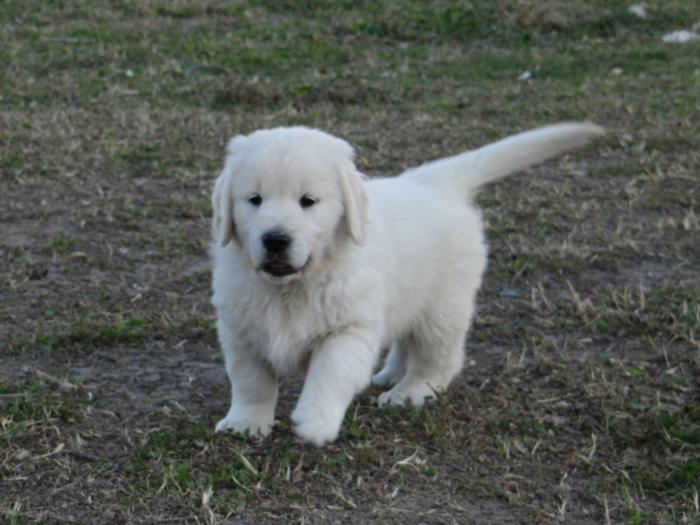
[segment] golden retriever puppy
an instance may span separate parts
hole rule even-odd
[[[353,165],[354,150],[346,141],[306,126],[263,130],[231,139],[224,168],[213,191],[213,302],[218,315],[217,328],[233,393],[229,413],[216,425],[216,430],[268,435],[273,427],[280,375],[299,373],[306,375],[303,389],[291,417],[298,437],[319,446],[336,439],[345,414],[354,397],[371,382],[388,388],[378,399],[379,405],[410,403],[417,406],[445,389],[463,366],[465,338],[474,314],[475,300],[487,262],[482,220],[471,200],[479,188],[506,175],[576,147],[601,134],[603,129],[590,123],[562,123],[522,133],[481,148],[415,168],[395,178],[368,180]],[[391,348],[382,371],[371,376],[383,348]]]

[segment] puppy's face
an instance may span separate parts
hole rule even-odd
[[[352,162],[353,150],[346,142],[316,130],[297,127],[258,131],[246,137],[238,136],[231,142],[225,168],[217,181],[213,199],[215,232],[224,245],[231,241],[237,242],[254,271],[270,282],[280,284],[301,278],[322,264],[338,242],[348,235],[359,243],[363,242],[367,218],[367,196],[364,181]]]

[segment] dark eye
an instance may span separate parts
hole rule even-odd
[[[317,200],[307,195],[303,195],[305,196],[302,196],[299,202],[302,208],[308,208],[316,204]]]
[[[248,202],[255,206],[260,206],[262,202],[262,198],[261,196],[257,194],[253,194],[248,198]]]

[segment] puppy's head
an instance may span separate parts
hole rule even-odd
[[[213,230],[218,242],[225,246],[232,241],[237,243],[255,271],[271,283],[283,283],[300,278],[322,265],[337,243],[348,237],[358,244],[362,244],[366,234],[368,198],[363,176],[357,171],[353,162],[354,151],[347,142],[320,131],[303,127],[292,127],[257,131],[247,136],[237,136],[230,142],[225,167],[216,182],[213,194]]]

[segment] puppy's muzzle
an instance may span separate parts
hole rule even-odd
[[[261,239],[263,245],[266,250],[267,254],[266,260],[261,269],[265,272],[275,277],[284,277],[295,273],[299,271],[287,263],[287,251],[292,242],[290,235],[281,230],[273,230],[265,233]]]
[[[280,256],[285,252],[291,243],[292,239],[286,232],[278,230],[266,232],[262,237],[262,242],[268,253],[274,256]]]

